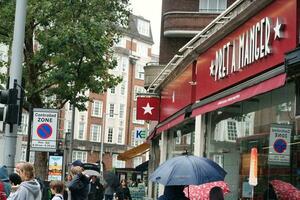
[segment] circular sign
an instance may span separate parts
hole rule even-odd
[[[40,124],[37,129],[37,134],[40,138],[45,139],[49,138],[52,134],[52,128],[49,124],[45,123],[41,124]]]
[[[280,138],[280,139],[275,140],[274,144],[273,145],[274,150],[278,153],[283,153],[287,148],[287,142],[283,139]]]

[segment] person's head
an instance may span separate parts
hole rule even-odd
[[[21,166],[26,162],[21,161],[17,163],[16,162],[15,168],[15,172],[20,175],[20,170]]]
[[[65,187],[63,182],[61,181],[51,181],[50,183],[50,187],[52,194],[63,194],[64,192],[64,187]]]
[[[10,183],[14,186],[21,184],[22,180],[20,176],[16,173],[13,173],[9,175],[9,177]]]
[[[27,162],[25,163],[23,163],[20,167],[19,174],[23,182],[24,181],[28,181],[33,179],[34,177],[34,168],[32,164]]]
[[[97,179],[97,177],[95,176],[91,176],[90,178],[93,183],[95,183]]]
[[[71,164],[71,168],[75,167],[79,167],[83,168],[83,164],[80,160],[76,160]]]
[[[127,187],[127,181],[124,179],[123,178],[120,182],[121,186],[123,187]]]
[[[213,187],[210,191],[209,195],[209,199],[212,200],[224,200],[223,190],[219,187]]]
[[[70,174],[71,172],[71,176],[74,176],[78,174],[82,173],[83,170],[82,167],[78,166],[73,166],[75,167],[71,167]]]

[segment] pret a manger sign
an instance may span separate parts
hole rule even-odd
[[[263,9],[251,16],[244,22],[235,28],[231,26],[227,26],[220,27],[219,34],[226,30],[231,32],[220,39],[218,37],[214,38],[219,40],[214,45],[210,46],[207,50],[200,54],[197,60],[196,93],[196,99],[200,100],[246,80],[250,78],[284,64],[285,54],[297,47],[298,41],[299,24],[297,21],[298,12],[297,14],[297,0],[274,0]],[[231,20],[239,20],[239,16]]]
[[[245,32],[244,32],[235,39],[224,44],[222,48],[218,49],[215,54],[215,59],[211,61],[210,71],[210,75],[214,78],[215,81],[220,79],[225,78],[230,74],[241,70],[245,67],[254,62],[267,56],[272,53],[271,40],[278,40],[283,37],[282,31],[284,27],[279,17],[277,17],[275,26],[272,29],[272,18],[266,17],[259,21],[249,29]],[[271,32],[274,32],[274,35],[271,39]]]

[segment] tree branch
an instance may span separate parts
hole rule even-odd
[[[59,107],[58,108],[58,109],[62,109],[67,101],[69,100],[66,99],[64,100],[63,100]]]
[[[46,85],[43,87],[34,92],[33,92],[31,96],[35,94],[37,94],[49,88],[54,85],[55,85],[55,83],[51,83],[51,84]]]
[[[52,65],[52,66],[40,72],[38,72],[36,76],[39,76],[55,68],[56,66],[57,65]]]

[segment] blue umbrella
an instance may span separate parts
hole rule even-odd
[[[223,181],[227,173],[216,163],[206,158],[189,155],[185,155],[181,156],[178,156],[170,159],[165,162],[158,167],[150,176],[150,180],[164,185],[198,185],[211,182],[218,181]]]

